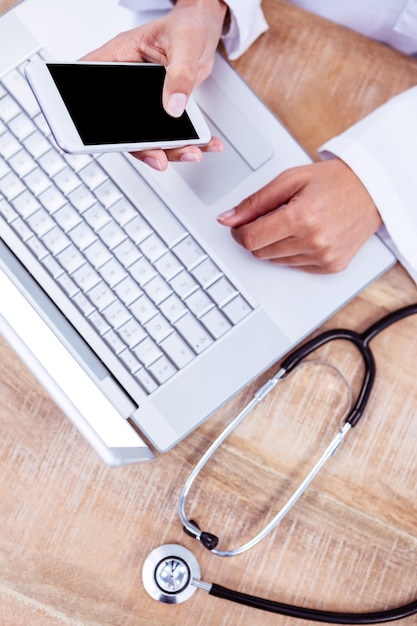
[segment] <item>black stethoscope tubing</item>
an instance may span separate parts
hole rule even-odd
[[[304,344],[294,351],[282,362],[281,367],[288,373],[296,367],[305,357],[318,348],[330,341],[338,339],[347,340],[355,345],[362,357],[365,367],[363,382],[355,403],[345,421],[353,427],[357,424],[363,413],[369,398],[374,383],[376,372],[375,361],[369,343],[373,338],[395,322],[417,313],[417,304],[409,305],[390,313],[372,325],[362,333],[346,329],[333,329],[320,334]],[[210,595],[262,610],[288,616],[315,621],[339,624],[372,624],[386,622],[401,619],[417,613],[417,600],[398,607],[374,612],[356,613],[320,610],[302,607],[279,602],[246,594],[213,583],[207,586],[207,590]]]

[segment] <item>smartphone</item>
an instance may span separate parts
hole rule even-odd
[[[60,63],[39,61],[32,61],[25,66],[26,76],[55,139],[57,143],[66,153],[91,153],[116,151],[131,152],[157,148],[167,149],[189,145],[204,145],[210,141],[211,134],[206,122],[195,100],[191,97],[186,109],[180,118],[172,118],[162,107],[162,91],[166,68],[160,65],[148,63],[88,62]]]

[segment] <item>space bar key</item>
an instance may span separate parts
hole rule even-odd
[[[149,186],[144,179],[135,169],[124,155],[117,153],[107,153],[99,156],[97,160],[109,175],[131,201],[138,210],[141,215],[151,224],[154,229],[170,248],[180,241],[186,236],[187,232],[182,224],[168,208],[157,194]]]

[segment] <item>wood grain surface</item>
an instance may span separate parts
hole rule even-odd
[[[161,605],[147,596],[141,581],[142,563],[151,550],[162,543],[180,543],[193,550],[201,565],[203,579],[265,597],[325,609],[350,611],[383,609],[416,599],[417,515],[416,483],[417,397],[417,317],[406,319],[372,341],[378,367],[376,386],[365,416],[303,497],[275,531],[250,552],[232,559],[216,558],[183,533],[177,514],[177,502],[185,478],[210,442],[271,371],[240,394],[177,447],[150,464],[114,469],[105,467],[1,337],[0,348],[0,626],[254,626],[297,626],[307,622],[260,612],[210,597],[200,590],[185,604],[174,606]],[[314,357],[323,363],[306,365],[274,390],[210,461],[190,494],[187,513],[220,537],[220,548],[236,547],[256,533],[271,518],[337,430],[348,396],[345,384],[329,363],[338,367],[357,390],[363,367],[354,349],[339,343],[324,347]],[[271,27],[235,65],[314,158],[320,143],[339,132],[400,91],[417,82],[417,62],[294,7],[282,0],[265,0],[264,5]],[[324,327],[343,326],[361,331],[387,312],[417,301],[417,287],[398,264],[329,320]],[[417,625],[417,616],[402,622]]]
[[[8,10],[17,4],[21,0],[0,0],[0,14]]]

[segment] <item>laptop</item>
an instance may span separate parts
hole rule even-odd
[[[167,173],[156,173],[128,155],[114,154],[73,156],[62,153],[56,146],[24,78],[25,60],[40,57],[70,62],[135,23],[135,15],[112,0],[61,0],[26,0],[0,16],[0,331],[107,465],[120,465],[154,459],[171,449],[242,388],[277,361],[396,262],[393,256],[376,235],[362,248],[345,271],[336,275],[316,276],[256,259],[233,241],[228,230],[217,223],[216,216],[268,182],[286,167],[309,163],[311,159],[228,63],[219,54],[211,77],[196,91],[196,97],[213,133],[224,139],[224,154],[206,154],[201,164],[170,164]]]

